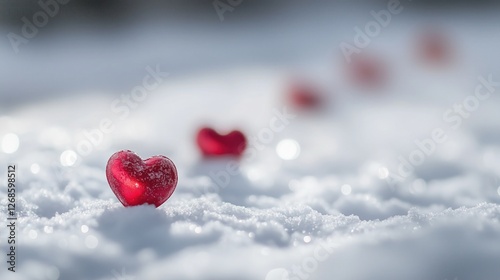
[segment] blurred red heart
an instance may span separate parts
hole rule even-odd
[[[451,51],[452,53],[451,43],[448,39],[444,34],[445,33],[433,28],[434,29],[428,28],[421,34],[418,43],[418,49],[419,57],[424,61],[430,64],[437,65],[441,65],[450,62],[451,58]]]
[[[298,109],[313,109],[317,108],[321,106],[323,100],[322,96],[318,94],[317,90],[313,89],[311,86],[307,86],[302,83],[294,83],[291,87],[289,93],[288,99],[290,104],[294,107]]]
[[[385,66],[382,61],[372,56],[367,55],[363,54],[352,54],[351,61],[349,66],[349,70],[351,78],[356,85],[367,88],[377,88],[383,86],[386,81],[386,70]]]
[[[178,179],[177,171],[173,162],[165,156],[156,156],[143,160],[133,152],[127,150],[125,151],[120,151],[112,155],[107,163],[106,174],[109,185],[121,203],[125,206],[134,206],[144,204],[152,204],[158,207],[166,201],[173,193],[176,187]]]
[[[206,156],[222,156],[227,155],[240,156],[244,152],[247,143],[244,134],[238,130],[232,131],[226,135],[222,135],[210,128],[205,127],[200,129],[197,135],[197,143],[202,153]]]

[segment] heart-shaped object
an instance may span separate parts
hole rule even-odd
[[[449,63],[451,60],[451,54],[452,50],[451,43],[448,39],[444,34],[445,33],[435,29],[429,28],[422,33],[419,39],[418,44],[418,49],[419,57],[425,62],[429,64],[436,65],[443,65]]]
[[[303,83],[293,83],[289,91],[288,99],[290,104],[297,109],[306,110],[319,108],[324,100],[324,99],[316,90],[309,86]]]
[[[351,78],[356,85],[366,88],[378,88],[382,86],[386,83],[387,74],[385,64],[381,60],[369,55],[361,54],[353,54],[351,57],[351,61],[349,67],[350,74]]]
[[[127,150],[116,152],[111,156],[107,164],[106,171],[107,180],[112,190],[119,200],[125,206],[133,206],[145,204],[152,204],[158,207],[166,201],[173,193],[176,187],[178,179],[177,171],[173,162],[165,156],[154,156],[143,161],[137,154]]]
[[[200,129],[198,133],[196,138],[198,146],[203,154],[206,156],[225,156],[223,155],[241,156],[245,149],[247,144],[246,138],[243,133],[237,130],[232,131],[226,135],[222,135],[217,132],[213,129],[205,127]]]

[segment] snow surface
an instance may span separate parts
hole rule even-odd
[[[307,279],[420,279],[433,280],[498,279],[500,254],[500,120],[498,110],[500,88],[454,130],[443,118],[444,112],[474,92],[478,77],[492,74],[495,81],[500,80],[500,73],[471,66],[461,60],[453,67],[439,70],[416,66],[414,61],[393,59],[395,81],[382,93],[359,90],[348,84],[341,74],[341,61],[322,59],[303,72],[316,73],[329,96],[328,108],[321,112],[295,114],[283,131],[275,132],[271,141],[249,146],[255,154],[239,160],[239,171],[228,176],[228,184],[220,173],[230,174],[226,165],[233,159],[208,160],[201,157],[195,145],[195,132],[204,124],[223,130],[241,128],[250,138],[259,135],[283,108],[282,95],[289,73],[281,68],[246,68],[181,78],[168,78],[124,118],[109,109],[117,95],[94,93],[60,98],[15,108],[0,118],[0,141],[9,132],[20,138],[19,148],[12,154],[1,153],[0,169],[11,163],[17,164],[18,265],[16,274],[0,269],[0,279],[118,279],[260,279],[264,280]],[[143,206],[123,208],[106,183],[105,166],[110,155],[121,149],[130,149],[144,158],[159,154],[169,157],[178,167],[179,183],[173,196],[161,207]],[[436,150],[402,182],[391,186],[385,178],[397,170],[400,156],[407,158],[416,148],[414,140],[428,138],[436,127],[446,131],[447,142],[436,145]],[[60,155],[75,148],[85,137],[83,131],[96,130],[104,117],[113,120],[114,132],[104,134],[104,140],[74,164]],[[0,220],[6,221],[6,182],[2,179],[0,191]],[[2,252],[6,249],[6,231],[2,230],[0,236]],[[279,142],[286,139],[288,144],[276,151]],[[4,148],[13,148],[9,139]],[[1,261],[4,265],[7,257],[2,253]]]

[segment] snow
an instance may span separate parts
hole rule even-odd
[[[12,163],[17,165],[17,244],[18,264],[16,273],[0,269],[0,279],[95,279],[99,280],[164,279],[251,279],[274,280],[311,279],[426,279],[430,280],[499,279],[500,246],[500,141],[498,110],[500,87],[456,127],[442,118],[445,112],[475,92],[479,76],[500,80],[500,72],[491,72],[465,60],[448,69],[430,71],[408,59],[393,58],[396,80],[381,94],[354,88],[341,75],[333,77],[331,67],[341,68],[342,60],[322,57],[303,67],[322,74],[316,76],[330,98],[325,110],[312,113],[297,112],[283,105],[282,95],[290,73],[287,67],[249,67],[165,78],[161,86],[149,92],[146,98],[130,107],[126,116],[113,110],[112,105],[121,96],[88,91],[84,94],[50,99],[15,107],[0,114],[1,169]],[[106,162],[113,153],[126,148],[145,158],[164,154],[176,164],[179,175],[179,183],[172,197],[159,208],[147,205],[124,208],[111,191],[105,176]],[[195,144],[196,131],[206,124],[221,130],[241,129],[250,139],[249,151],[240,159],[203,159]],[[398,172],[402,158],[407,159],[418,147],[414,142],[431,138],[435,129],[444,130],[447,141],[435,144],[435,150],[401,182],[392,185],[387,179]],[[0,192],[0,221],[7,218],[7,182],[2,178]],[[77,150],[83,140],[91,144],[88,155]],[[2,252],[6,249],[7,232],[2,229],[0,236]],[[476,61],[486,61],[488,53],[474,53]],[[272,131],[268,139],[258,140],[263,131]],[[282,130],[272,130],[277,119],[284,126]],[[102,122],[113,127],[104,133]],[[469,74],[471,68],[480,69],[480,73]],[[0,261],[6,263],[6,255],[2,253]],[[167,65],[161,65],[161,70],[169,72]]]

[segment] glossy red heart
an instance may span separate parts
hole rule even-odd
[[[133,206],[145,204],[152,204],[158,207],[166,201],[173,193],[176,187],[178,179],[177,171],[173,162],[165,156],[155,156],[143,161],[141,158],[131,151],[120,151],[112,155],[107,163],[106,174],[109,185],[121,203],[125,206]]]
[[[199,130],[196,138],[198,146],[203,154],[206,156],[222,156],[226,155],[241,156],[245,149],[247,144],[246,138],[242,132],[236,130],[229,133],[225,135],[222,135],[210,128],[205,127]]]

